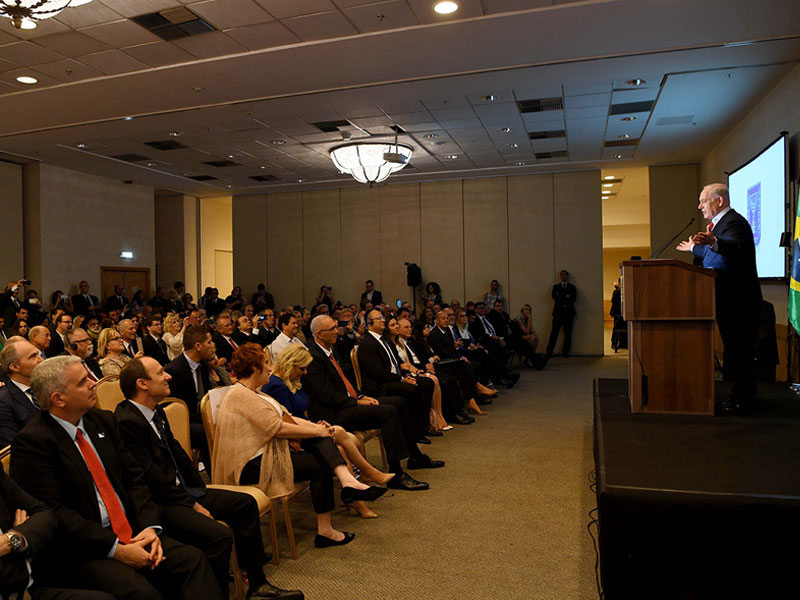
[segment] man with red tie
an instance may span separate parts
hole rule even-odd
[[[60,356],[46,360],[35,368],[32,377],[32,386],[43,410],[17,436],[12,445],[11,475],[24,490],[50,507],[58,520],[59,532],[34,566],[34,578],[41,584],[73,586],[106,591],[121,599],[201,598],[219,600],[222,595],[209,563],[198,549],[177,542],[162,533],[159,508],[152,500],[137,463],[122,443],[111,414],[94,408],[96,402],[95,385],[77,356]]]
[[[239,346],[232,337],[234,329],[234,324],[230,316],[222,315],[217,318],[215,323],[216,329],[212,336],[216,349],[217,356],[221,359],[225,359],[225,364],[230,362],[233,352]]]

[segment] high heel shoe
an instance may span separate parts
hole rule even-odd
[[[480,384],[476,388],[479,394],[487,398],[495,398],[498,394],[497,390],[493,390],[484,386]]]
[[[316,533],[315,540],[315,547],[320,548],[335,546],[339,546],[347,544],[353,540],[355,536],[354,533],[343,531],[344,537],[341,541],[336,541],[332,539],[321,535]]]
[[[351,504],[355,501],[359,500],[364,501],[371,501],[376,500],[387,491],[387,487],[370,487],[361,490],[351,487],[342,487],[341,498],[343,504]]]
[[[377,478],[371,477],[367,475],[362,473],[362,476],[360,480],[363,483],[372,483],[378,486],[384,487],[395,477],[395,473],[384,473],[377,470],[377,474],[381,476],[388,477],[383,480]]]
[[[357,501],[353,503],[345,505],[345,507],[348,513],[352,512],[356,514],[363,519],[370,519],[377,518],[378,515],[372,511],[362,502]]]
[[[478,415],[483,416],[488,414],[488,412],[481,410],[477,404],[474,398],[470,400],[467,409],[474,414]]]

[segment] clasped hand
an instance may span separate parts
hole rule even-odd
[[[115,559],[135,569],[140,569],[148,566],[152,571],[165,560],[160,540],[153,528],[146,528],[131,540],[129,544],[125,544],[119,543],[114,556]]]

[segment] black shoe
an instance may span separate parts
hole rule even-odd
[[[469,425],[474,423],[475,419],[461,412],[458,413],[456,413],[455,418],[451,420],[457,424],[464,425]]]
[[[738,397],[731,396],[729,397],[715,402],[715,415],[722,415],[747,412],[754,405],[754,400],[750,399],[746,399]]]
[[[409,491],[419,491],[428,490],[430,486],[428,483],[416,480],[407,473],[403,472],[395,475],[395,477],[388,482],[387,486],[392,489],[397,489]]]
[[[480,405],[489,405],[493,402],[492,398],[482,396],[478,394],[475,398],[476,402]]]
[[[259,586],[252,588],[247,592],[246,599],[255,598],[263,598],[287,600],[304,600],[304,593],[299,590],[285,590],[278,588],[267,582]]]
[[[349,543],[355,538],[355,534],[350,532],[344,531],[344,538],[339,541],[331,540],[333,539],[321,535],[316,533],[315,540],[315,547],[320,548],[345,545]]]
[[[504,385],[509,389],[513,388],[517,381],[516,379],[512,379],[508,378],[509,379],[504,379],[500,382]]]
[[[341,499],[344,504],[351,504],[355,501],[372,501],[376,500],[386,492],[388,488],[376,486],[361,490],[350,487],[342,487]]]
[[[437,460],[431,459],[427,454],[421,454],[420,456],[415,458],[413,457],[408,459],[407,468],[412,469],[419,469],[428,468],[426,469],[440,468],[445,466],[445,462],[441,460]]]
[[[436,430],[427,430],[424,435],[428,437],[439,437],[443,436],[443,432]]]
[[[431,440],[426,437],[422,436],[417,442],[417,444],[431,444]]]

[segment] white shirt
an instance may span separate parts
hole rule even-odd
[[[35,405],[31,396],[32,392],[31,387],[28,385],[17,382],[13,378],[9,378],[11,382],[15,384],[25,395],[31,402],[35,407]]]
[[[395,365],[395,360],[389,348],[387,348],[385,340],[378,334],[370,330],[368,331],[378,342],[381,347],[388,353],[390,361],[391,372],[394,374],[399,374],[398,368]]]
[[[305,349],[305,346],[297,337],[288,338],[282,331],[269,347],[273,360],[290,344],[301,344]]]

